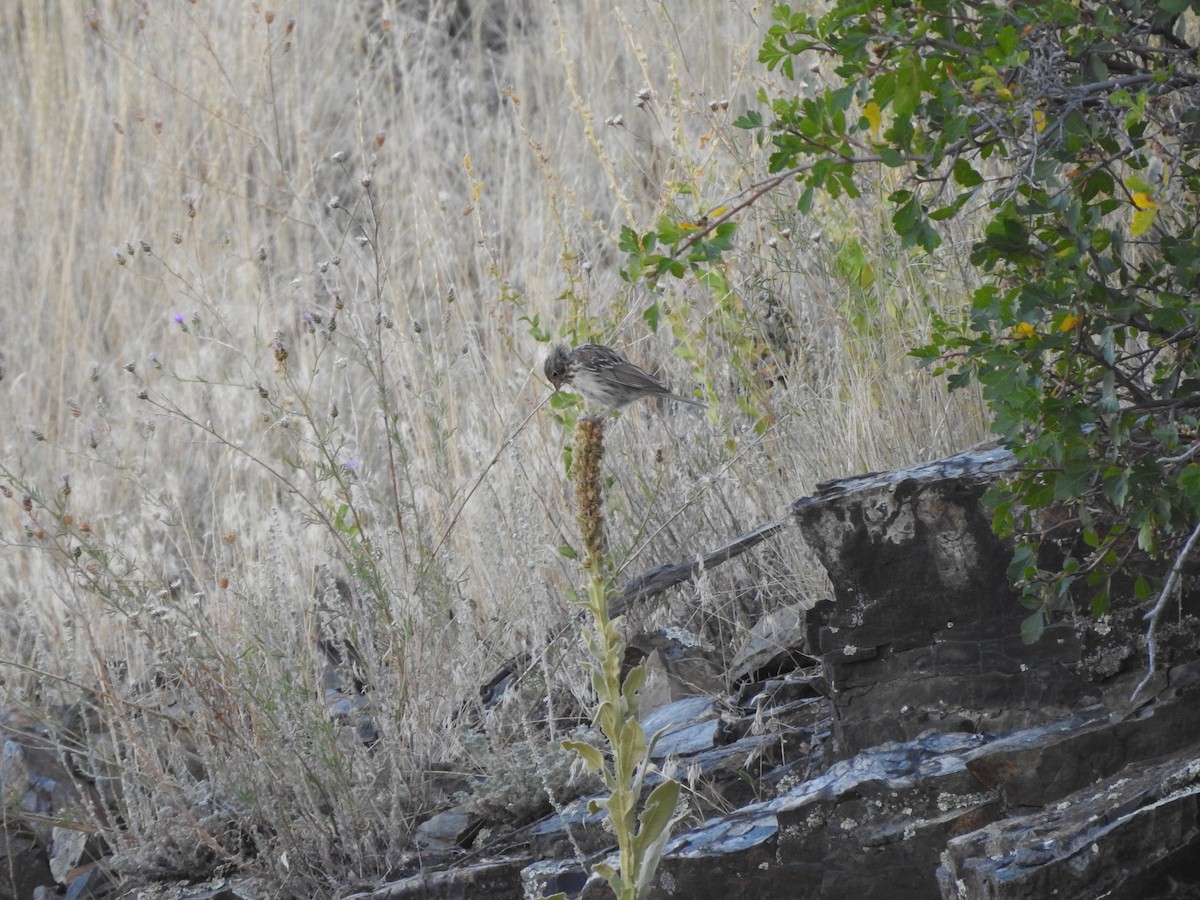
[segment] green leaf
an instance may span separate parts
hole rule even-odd
[[[680,784],[672,779],[666,779],[658,784],[651,792],[639,817],[640,827],[634,841],[634,854],[640,862],[635,888],[637,897],[646,896],[661,859],[662,854],[670,835],[670,827],[675,816],[681,789]]]
[[[1023,642],[1028,645],[1035,643],[1040,639],[1044,631],[1046,622],[1043,611],[1040,607],[1038,610],[1022,621],[1020,631]]]
[[[1116,508],[1120,509],[1125,506],[1128,496],[1128,474],[1126,470],[1114,467],[1106,471],[1103,480],[1103,491]]]
[[[623,695],[627,698],[632,698],[641,690],[645,683],[646,679],[646,668],[640,665],[633,668],[627,675],[621,689]]]
[[[916,51],[910,49],[905,52],[901,63],[896,70],[896,91],[893,100],[893,106],[896,117],[906,119],[912,118],[921,97],[921,81],[919,57]]]
[[[996,38],[997,44],[1004,56],[998,62],[1004,62],[1012,55],[1016,48],[1019,40],[1016,29],[1013,26],[1009,25],[1003,28],[997,33]]]
[[[642,316],[643,320],[652,332],[657,332],[661,309],[659,302],[657,300],[652,303],[643,311]]]
[[[616,889],[618,884],[624,884],[617,869],[606,863],[601,862],[593,865],[592,871],[606,880],[614,889],[618,896],[621,896],[620,891]]]
[[[592,745],[579,741],[566,740],[561,743],[563,749],[576,752],[583,760],[588,771],[594,774],[601,772],[604,767],[604,757],[601,751]]]
[[[898,149],[887,146],[880,146],[875,149],[883,164],[890,168],[898,168],[906,164],[906,160]]]
[[[970,163],[966,157],[959,157],[956,161],[953,170],[953,175],[955,182],[964,187],[974,187],[983,183],[983,177]]]
[[[756,110],[748,110],[732,122],[734,127],[747,130],[751,130],[764,128],[764,122],[761,114]]]
[[[1140,602],[1144,602],[1150,599],[1152,591],[1149,583],[1143,576],[1139,575],[1135,580],[1133,590],[1135,598]]]

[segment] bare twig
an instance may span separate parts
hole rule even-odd
[[[1154,606],[1143,618],[1149,622],[1147,633],[1148,663],[1146,674],[1137,685],[1131,695],[1131,701],[1135,701],[1141,691],[1148,683],[1156,672],[1157,654],[1157,634],[1158,624],[1170,598],[1175,594],[1178,589],[1183,567],[1200,537],[1200,524],[1197,524],[1175,560]]]
[[[1185,451],[1175,456],[1168,456],[1160,457],[1155,461],[1160,464],[1167,465],[1190,462],[1197,454],[1200,454],[1200,443],[1196,443]]]
[[[788,518],[765,524],[741,536],[717,550],[684,562],[656,567],[627,582],[621,594],[611,599],[609,605],[609,615],[615,617],[623,614],[631,604],[662,593],[671,587],[694,579],[699,573],[732,559],[771,536],[788,524]]]

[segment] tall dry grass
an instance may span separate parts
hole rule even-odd
[[[575,541],[562,451],[569,437],[539,371],[549,336],[611,341],[679,387],[699,383],[715,403],[707,415],[648,406],[627,412],[609,435],[611,542],[624,574],[704,550],[786,510],[821,479],[930,458],[980,439],[977,398],[950,397],[905,357],[935,311],[955,307],[969,288],[952,251],[930,260],[898,250],[872,199],[798,218],[786,193],[769,198],[745,218],[724,297],[691,280],[664,285],[665,325],[653,334],[641,321],[648,289],[621,281],[615,239],[622,224],[646,230],[663,210],[706,211],[763,173],[763,154],[729,124],[766,82],[754,59],[767,8],[752,4],[462,3],[329,0],[273,8],[261,3],[77,4],[12,0],[0,12],[2,206],[0,438],[0,650],[4,704],[29,706],[54,719],[60,705],[84,701],[106,724],[86,735],[98,770],[119,781],[124,831],[114,834],[130,871],[200,871],[223,859],[299,894],[386,876],[406,857],[412,824],[444,795],[442,773],[485,770],[502,752],[460,732],[454,717],[485,673],[514,652],[541,653],[549,632],[572,616],[567,594],[582,576],[560,548]],[[813,563],[793,550],[767,550],[706,578],[671,610],[730,640],[755,609],[799,599],[823,586]],[[381,739],[368,751],[328,718],[315,639],[321,628],[350,637],[360,649]],[[586,691],[580,671],[561,659],[542,673],[565,696]],[[353,602],[320,591],[319,566],[354,583]]]

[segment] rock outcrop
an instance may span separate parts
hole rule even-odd
[[[684,782],[688,808],[666,850],[650,897],[926,900],[1200,896],[1200,654],[1197,623],[1185,617],[1158,675],[1131,701],[1145,664],[1142,612],[1132,602],[1106,619],[1066,615],[1030,647],[1019,638],[1023,610],[1006,580],[1010,551],[992,532],[982,495],[1013,463],[1005,451],[984,449],[899,472],[834,481],[793,505],[798,530],[766,525],[746,538],[807,541],[829,572],[835,595],[813,605],[798,597],[760,623],[737,653],[720,654],[673,628],[652,632],[631,643],[664,669],[667,702],[647,715],[646,731],[660,735],[653,754]],[[580,799],[519,830],[488,823],[486,806],[469,800],[432,818],[420,829],[411,874],[358,898],[520,898],[559,891],[584,899],[611,896],[589,867],[613,852],[607,823]],[[44,813],[58,770],[19,775],[37,756],[12,733],[5,744],[4,794]],[[628,602],[644,599],[651,582],[674,585],[698,568],[682,562],[630,587]],[[9,828],[9,865],[31,850],[30,829]],[[51,860],[43,855],[22,891],[53,882]]]

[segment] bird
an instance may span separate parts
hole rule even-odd
[[[660,397],[703,408],[707,404],[673,393],[666,385],[609,347],[588,343],[571,349],[565,345],[557,345],[545,360],[544,373],[557,392],[564,383],[569,383],[584,399],[616,412],[635,400],[649,396]]]

